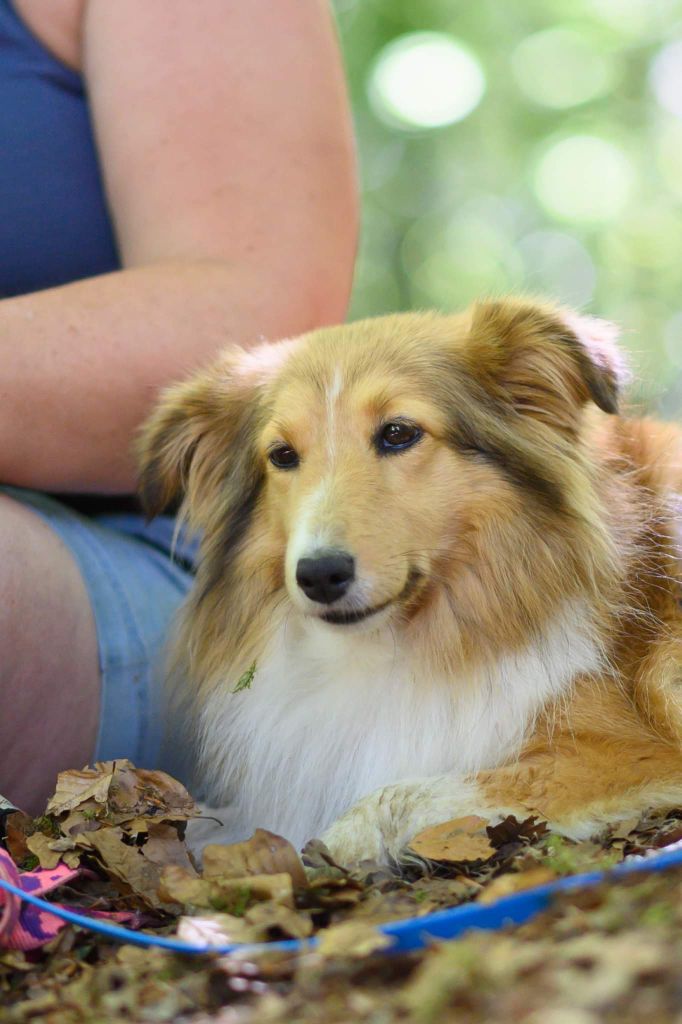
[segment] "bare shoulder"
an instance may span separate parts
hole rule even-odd
[[[48,5],[41,0],[13,0],[16,11],[26,25],[41,43],[66,65],[77,71],[81,70],[81,49],[82,29],[86,0],[51,0]]]

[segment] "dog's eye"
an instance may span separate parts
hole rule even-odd
[[[300,461],[297,452],[292,448],[286,445],[280,445],[270,450],[268,457],[272,465],[280,469],[290,470],[297,467]]]
[[[422,430],[414,424],[400,421],[386,423],[377,434],[376,445],[380,454],[386,454],[406,449],[418,442],[423,436]]]

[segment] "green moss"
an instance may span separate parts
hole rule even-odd
[[[557,835],[553,834],[546,837],[538,847],[543,851],[542,863],[560,875],[580,874],[586,871],[597,870],[606,870],[619,862],[621,858],[618,851],[605,851],[595,848],[591,843],[576,843]]]
[[[218,912],[228,913],[234,916],[240,917],[244,915],[250,904],[252,897],[251,887],[245,886],[231,891],[223,890],[212,894],[209,900],[211,908]]]
[[[43,815],[33,820],[34,831],[40,832],[51,838],[59,838],[62,834],[57,820],[52,815]]]

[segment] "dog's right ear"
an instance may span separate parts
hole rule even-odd
[[[141,429],[135,449],[139,470],[139,494],[144,509],[150,519],[164,511],[182,505],[184,516],[193,528],[204,528],[219,508],[228,516],[239,514],[237,504],[255,501],[263,473],[262,467],[254,454],[254,444],[265,414],[263,396],[267,386],[282,365],[294,345],[294,341],[263,344],[248,352],[238,349],[226,350],[213,365],[164,391],[156,408]]]

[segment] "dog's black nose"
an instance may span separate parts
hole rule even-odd
[[[337,600],[347,591],[355,576],[355,562],[353,557],[345,553],[336,551],[324,551],[318,553],[315,557],[303,558],[298,561],[296,572],[296,579],[299,586],[310,600],[324,604],[330,604]]]

